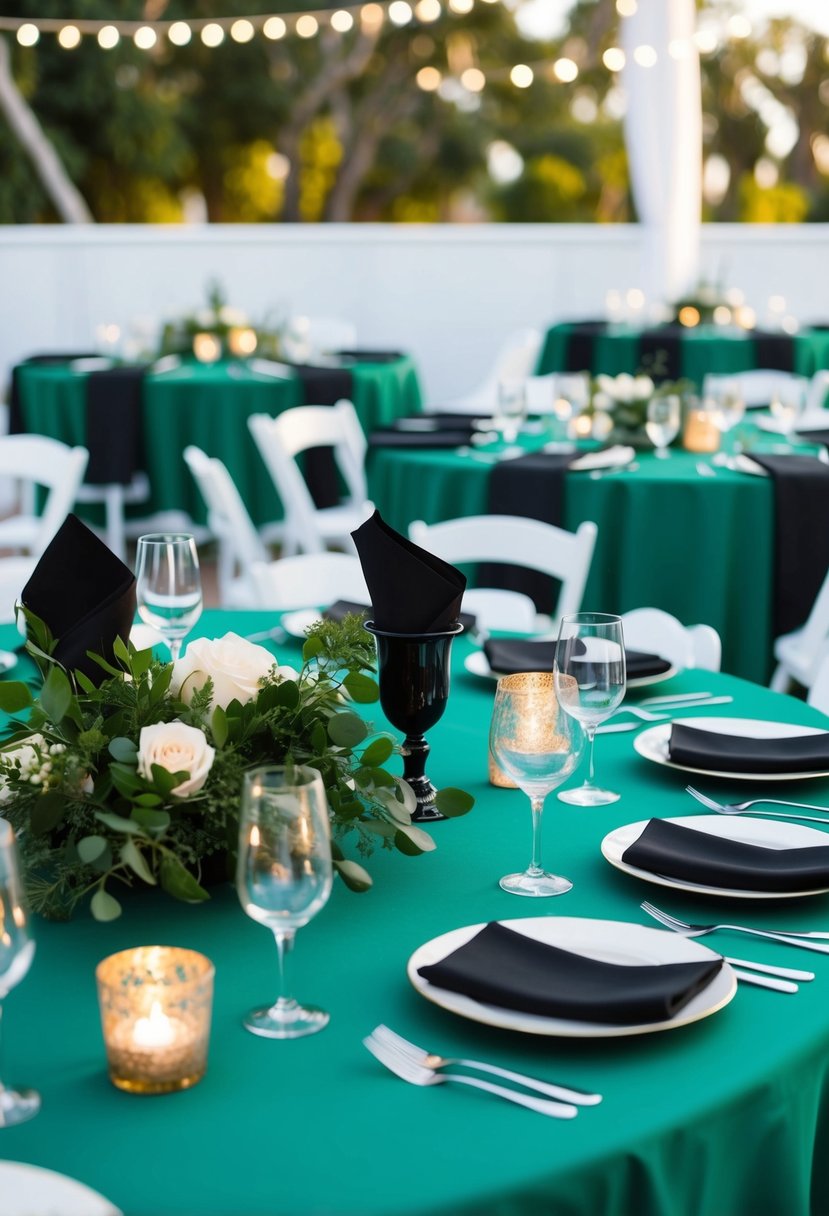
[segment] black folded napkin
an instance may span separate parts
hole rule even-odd
[[[773,607],[773,631],[776,636],[799,628],[807,618],[829,568],[829,467],[813,457],[793,455],[778,456],[752,452],[752,458],[769,472],[774,482],[775,506]]]
[[[371,448],[384,447],[423,450],[455,449],[469,443],[471,430],[459,430],[409,431],[392,428],[374,430],[367,439]]]
[[[669,757],[672,762],[690,767],[721,772],[773,773],[806,772],[829,770],[829,730],[817,734],[786,737],[759,738],[722,734],[676,722],[672,725],[669,743]]]
[[[85,479],[87,483],[97,485],[117,484],[129,485],[134,475],[143,465],[142,388],[147,366],[133,366],[116,368],[90,373],[87,380],[87,445],[90,454]]]
[[[723,838],[666,821],[651,819],[638,839],[625,850],[621,860],[647,872],[702,885],[727,889],[776,892],[807,891],[829,887],[829,845],[800,848],[776,849]]]
[[[483,648],[492,671],[504,675],[530,671],[552,671],[557,642],[526,639],[486,639]],[[672,668],[670,662],[657,655],[630,650],[625,650],[627,679],[643,678],[664,673]]]
[[[53,657],[68,670],[80,670],[97,684],[105,678],[105,672],[86,655],[91,650],[110,662],[114,662],[113,645],[116,638],[128,639],[136,608],[135,579],[131,570],[114,555],[103,542],[74,515],[70,513],[43,553],[21,595],[22,603],[44,621],[58,641]]]
[[[693,963],[646,965],[619,965],[596,960],[533,940],[494,921],[485,926],[475,937],[438,963],[419,968],[419,975],[430,983],[491,1005],[534,1014],[615,1025],[664,1021],[676,1014],[715,977],[722,965],[722,959]]]
[[[396,418],[391,429],[398,431],[411,432],[462,431],[470,433],[480,428],[480,418],[472,415],[448,412],[444,413],[434,412],[403,416]]]
[[[413,543],[384,522],[377,510],[373,515],[352,533],[371,598],[375,625],[381,630],[400,633],[425,633],[446,631],[458,621],[466,577],[453,566]]]

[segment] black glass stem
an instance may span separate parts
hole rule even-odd
[[[446,818],[435,805],[436,790],[424,771],[429,750],[424,733],[438,722],[445,710],[450,688],[450,651],[453,638],[463,630],[460,622],[448,630],[434,633],[402,634],[379,629],[369,620],[364,627],[374,635],[378,659],[378,677],[381,706],[390,723],[406,735],[403,746],[404,768],[403,776],[414,792],[418,806],[411,816],[414,822],[434,821]]]

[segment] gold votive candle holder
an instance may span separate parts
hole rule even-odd
[[[517,720],[521,741],[529,751],[550,747],[559,737],[556,728],[561,710],[555,691],[555,678],[552,671],[513,673],[499,679],[499,687],[525,696],[525,713]],[[500,788],[516,789],[516,783],[500,768],[490,748],[489,754],[488,775],[490,784]],[[576,682],[571,676],[560,676],[560,685],[575,688]],[[538,712],[542,705],[546,712],[542,715]]]
[[[211,1020],[214,966],[204,955],[189,949],[166,946],[143,946],[118,952],[104,959],[96,969],[99,1004],[110,1079],[116,1087],[137,1094],[160,1094],[185,1089],[197,1083],[205,1073]]]
[[[686,450],[693,453],[712,453],[719,450],[721,439],[721,433],[711,413],[706,408],[689,409],[683,434],[683,445]]]

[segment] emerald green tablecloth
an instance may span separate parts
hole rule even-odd
[[[660,607],[686,624],[707,623],[717,629],[723,640],[723,669],[765,683],[770,675],[772,634],[771,626],[773,491],[770,481],[717,468],[715,477],[699,476],[698,457],[678,450],[662,461],[647,453],[637,454],[638,469],[597,477],[569,471],[566,478],[564,526],[573,531],[585,519],[598,523],[598,538],[583,602],[585,608],[617,613],[643,606]],[[483,454],[376,448],[369,459],[369,494],[391,526],[405,532],[413,519],[430,522],[487,512],[489,478],[493,467]]]
[[[600,856],[600,840],[612,828],[650,816],[690,813],[684,774],[655,766],[634,754],[632,733],[599,738],[598,774],[623,795],[617,804],[588,811],[548,800],[544,860],[575,882],[569,895],[539,903],[509,896],[496,885],[501,874],[530,860],[530,814],[524,794],[488,787],[486,734],[494,686],[463,671],[468,641],[455,643],[456,674],[446,717],[430,734],[432,777],[470,789],[479,801],[469,816],[432,827],[438,850],[414,859],[380,852],[369,863],[376,883],[371,893],[355,896],[337,883],[330,903],[298,936],[294,973],[296,994],[331,1010],[331,1025],[316,1038],[280,1043],[253,1038],[239,1023],[243,1011],[275,994],[275,949],[269,933],[244,916],[231,889],[217,891],[209,905],[189,908],[151,892],[129,901],[122,920],[101,926],[83,914],[71,924],[37,924],[38,950],[31,973],[6,1001],[4,1078],[40,1089],[44,1108],[30,1124],[0,1131],[0,1154],[70,1174],[105,1194],[129,1216],[598,1216],[820,1216],[829,1210],[829,1162],[825,1150],[829,1104],[829,958],[732,934],[706,940],[719,949],[759,960],[812,968],[818,977],[793,997],[741,986],[732,1003],[710,1019],[671,1032],[602,1041],[536,1038],[467,1022],[425,1002],[406,982],[405,962],[416,946],[454,927],[496,919],[541,915],[582,916],[646,923],[638,904],[646,897],[692,919],[736,919],[765,926],[829,928],[827,897],[762,903],[690,897],[647,885],[612,869]],[[217,968],[209,1073],[192,1091],[150,1099],[120,1093],[107,1081],[93,978],[96,962],[114,950],[158,941],[205,951]],[[602,1092],[605,1100],[568,1123],[550,1120],[463,1088],[417,1089],[388,1074],[361,1046],[361,1038],[380,1021],[436,1051],[467,1054]],[[688,672],[659,689],[731,692],[734,704],[714,712],[826,723],[803,704],[726,676]],[[217,634],[232,623],[242,634],[272,623],[272,616],[205,614],[198,631]],[[829,803],[829,781],[774,786],[776,794]],[[762,794],[759,783],[703,783],[714,794]]]
[[[713,326],[705,325],[683,331],[680,349],[681,375],[701,387],[705,375],[742,372],[757,366],[755,347],[750,332],[732,332]],[[580,370],[615,375],[623,372],[634,373],[641,368],[640,349],[641,328],[624,325],[615,325],[593,336],[591,365]],[[829,330],[806,329],[793,336],[793,372],[810,377],[819,369],[829,367]],[[566,354],[568,341],[574,327],[571,323],[561,323],[548,328],[537,366],[537,374],[567,370]]]
[[[134,512],[143,517],[162,511],[183,511],[198,524],[206,521],[203,500],[183,460],[183,448],[192,443],[224,461],[241,492],[255,524],[261,524],[282,517],[282,506],[247,427],[248,416],[259,412],[274,414],[303,403],[301,380],[261,374],[242,363],[200,364],[192,360],[169,372],[147,375],[143,384],[143,412],[145,461],[151,488],[150,500],[139,505]],[[74,444],[86,443],[86,385],[89,373],[75,372],[68,366],[31,363],[18,367],[21,410],[26,429]],[[355,408],[366,431],[392,423],[396,417],[419,410],[421,403],[419,383],[412,359],[406,356],[386,363],[355,363],[349,370],[352,376]]]

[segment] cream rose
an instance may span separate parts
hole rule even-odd
[[[173,789],[172,793],[179,797],[187,797],[201,789],[205,783],[215,756],[215,749],[209,745],[202,731],[179,721],[161,723],[142,728],[139,735],[138,758],[138,772],[146,778],[152,780],[152,766],[157,765],[173,773],[187,771],[188,779]]]
[[[234,698],[245,704],[257,696],[262,681],[275,669],[278,676],[289,679],[296,678],[297,672],[290,666],[278,666],[273,655],[265,648],[254,644],[234,633],[229,633],[218,639],[196,639],[188,645],[184,655],[175,663],[171,685],[172,693],[188,703],[196,689],[201,688],[209,677],[213,682],[212,706],[225,708]]]

